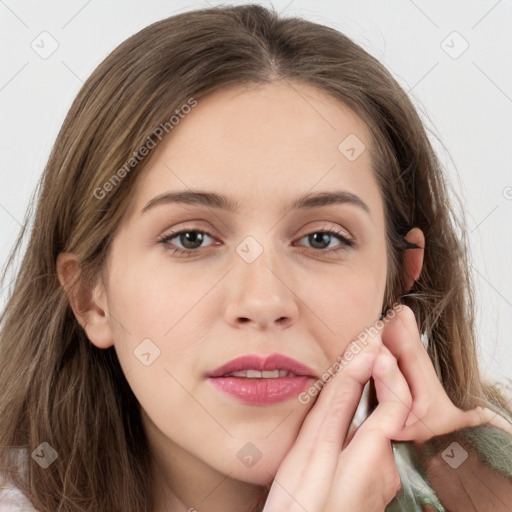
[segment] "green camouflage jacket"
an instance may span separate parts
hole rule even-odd
[[[422,445],[421,449],[412,442],[392,442],[396,465],[399,472],[402,484],[402,488],[385,510],[385,512],[422,512],[426,511],[451,512],[442,504],[434,485],[429,480],[427,468],[435,456],[436,464],[446,465],[445,470],[457,472],[467,460],[470,451],[475,455],[479,464],[507,478],[511,484],[506,503],[502,497],[495,496],[500,500],[501,510],[512,510],[512,435],[501,429],[487,424],[483,424],[475,427],[468,427],[445,435],[433,437]],[[473,485],[474,489],[474,480],[478,480],[478,474],[474,473]],[[461,488],[465,488],[462,481]]]

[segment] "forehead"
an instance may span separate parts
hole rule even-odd
[[[133,195],[132,210],[140,211],[151,198],[167,190],[207,189],[235,196],[244,204],[263,199],[291,198],[309,191],[344,188],[358,195],[364,195],[369,203],[379,203],[380,197],[371,167],[371,137],[367,126],[355,113],[344,104],[312,86],[282,80],[266,84],[237,85],[211,93],[199,99],[197,106],[181,118],[170,134],[155,148]]]

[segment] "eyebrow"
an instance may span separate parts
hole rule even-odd
[[[199,205],[217,209],[221,209],[235,213],[239,212],[241,207],[239,203],[228,197],[217,193],[198,190],[186,190],[188,191],[165,192],[155,197],[148,202],[141,211],[141,215],[156,206],[176,203],[180,204]],[[333,190],[335,191],[318,192],[305,194],[294,200],[289,207],[291,209],[307,209],[340,204],[350,204],[356,206],[370,214],[370,210],[368,206],[360,197],[346,190]]]

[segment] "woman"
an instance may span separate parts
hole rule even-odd
[[[442,171],[411,101],[382,65],[338,31],[303,20],[282,18],[260,6],[210,8],[181,14],[153,24],[125,41],[96,69],[76,98],[62,127],[44,173],[29,245],[2,321],[0,345],[0,455],[11,489],[26,496],[36,510],[175,511],[221,511],[444,510],[506,510],[512,501],[511,462],[512,420],[503,395],[480,377],[475,342],[471,286],[464,240],[459,238]]]

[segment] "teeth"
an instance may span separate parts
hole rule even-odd
[[[272,371],[261,371],[250,369],[249,370],[233,372],[225,376],[243,377],[248,378],[275,378],[291,376],[296,376],[295,374],[286,370],[281,370],[277,369]]]

